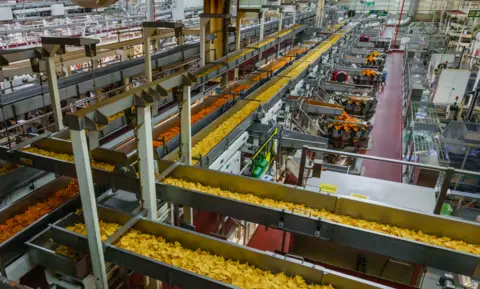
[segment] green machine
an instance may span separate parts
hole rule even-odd
[[[269,168],[275,158],[276,154],[276,143],[274,137],[278,132],[278,128],[276,128],[272,135],[269,138],[262,146],[253,157],[252,168],[251,173],[252,171],[252,177],[257,178],[261,178]]]
[[[386,16],[388,15],[388,11],[386,10],[369,10],[368,15]]]

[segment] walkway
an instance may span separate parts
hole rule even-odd
[[[393,52],[388,55],[386,67],[387,73],[387,81],[383,91],[379,93],[379,103],[377,104],[376,111],[374,118],[374,126],[371,135],[373,139],[372,149],[367,152],[367,155],[389,158],[400,160],[402,159],[402,118],[401,114],[402,104],[402,98],[401,94],[402,88],[402,73],[403,53],[399,52]],[[402,169],[400,165],[376,161],[364,160],[364,176],[369,177],[392,181],[401,182]],[[387,27],[385,31],[385,35],[393,35],[393,27]]]

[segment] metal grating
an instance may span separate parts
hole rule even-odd
[[[434,132],[438,132],[439,128],[439,121],[437,113],[435,108],[433,104],[421,102],[412,102],[411,109],[411,114],[412,120],[411,124],[415,130],[426,130]]]

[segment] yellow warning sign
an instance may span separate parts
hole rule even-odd
[[[336,193],[338,187],[334,185],[328,184],[320,184],[320,191],[323,192],[332,193]]]
[[[356,198],[365,199],[369,199],[368,196],[363,195],[354,193],[352,193],[351,196]]]

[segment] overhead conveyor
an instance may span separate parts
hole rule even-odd
[[[92,89],[94,82],[96,88],[102,88],[117,82],[121,82],[125,78],[143,74],[144,70],[144,64],[143,57],[138,58],[113,64],[103,68],[96,69],[94,79],[92,79],[92,74],[87,72],[74,75],[67,78],[58,80],[58,84],[61,100],[65,100],[71,98],[81,98]],[[38,85],[19,90],[6,95],[2,95],[3,112],[0,112],[0,120],[4,119],[2,113],[4,113],[6,118],[13,118],[14,114],[19,115],[33,110],[38,109],[50,104],[50,100],[48,86],[44,85],[43,89]],[[173,48],[167,51],[158,53],[152,55],[152,68],[156,69],[181,59],[186,58],[198,57],[200,50],[199,42],[194,44],[188,44]],[[245,39],[258,36],[259,29],[258,25],[246,28],[241,30],[241,39]],[[265,23],[265,33],[270,34],[278,31],[278,19]],[[297,15],[302,22],[310,19],[314,19],[314,12],[310,11]],[[292,20],[292,15],[284,19],[283,24],[288,25]],[[232,36],[228,39],[230,44],[234,43],[236,37]],[[35,55],[33,50],[31,56]]]
[[[75,168],[71,158],[72,148],[70,141],[53,138],[33,143],[31,147],[41,149],[52,152],[56,152],[66,154],[63,160],[58,160],[54,162],[49,161],[53,158],[44,158],[37,154],[32,154],[24,151],[18,150],[14,152],[8,153],[9,149],[5,149],[4,153],[6,153],[5,158],[13,162],[18,162],[33,166],[40,169],[72,177],[75,177]],[[109,165],[111,171],[116,166],[119,171],[119,167],[129,165],[127,159],[131,159],[130,151],[127,153],[116,152],[106,149],[99,149],[92,151],[92,158],[98,163],[104,163]],[[98,167],[93,166],[95,182],[116,188],[121,188],[127,191],[137,191],[129,185],[125,187],[121,184],[122,174],[120,174],[116,177]],[[101,150],[103,158],[97,159],[97,150]],[[133,94],[137,90],[132,90],[125,94]],[[247,126],[241,128],[246,130]],[[66,158],[69,154],[70,159]],[[43,145],[48,142],[47,146]],[[53,153],[51,156],[56,157]],[[241,104],[236,104],[241,107]],[[249,102],[247,100],[242,102]],[[222,117],[224,120],[226,117]],[[104,124],[102,127],[105,128]]]
[[[193,74],[197,76],[197,85],[202,84],[236,67],[247,60],[252,58],[273,47],[305,30],[305,25],[295,25],[290,28],[288,28],[269,36],[265,39],[252,44],[238,51],[236,51],[216,60],[193,72]]]
[[[253,122],[257,114],[262,111],[266,112],[283,97],[287,96],[287,92],[292,89],[308,74],[310,69],[314,68],[321,60],[321,56],[329,52],[333,45],[356,27],[354,24],[349,24],[338,32],[332,35],[324,41],[318,43],[311,50],[280,73],[272,78],[243,101],[239,102],[226,113],[212,123],[197,134],[192,139],[193,146],[192,150],[193,156],[196,160],[195,164],[207,167],[209,163],[213,162],[224,150],[225,146],[233,141],[247,129]],[[167,155],[166,159],[174,161],[178,159],[179,153],[178,149]]]
[[[201,130],[206,127],[234,105],[240,100],[248,96],[257,89],[266,81],[271,77],[279,73],[295,59],[288,56],[291,55],[296,55],[295,57],[305,53],[305,49],[295,47],[288,51],[286,56],[281,57],[273,61],[269,64],[261,68],[262,72],[249,74],[242,79],[233,83],[219,93],[204,98],[202,102],[192,105],[191,116],[192,114],[192,136],[197,134]],[[179,132],[180,124],[180,119],[179,110],[176,106],[171,109],[162,113],[162,120],[154,120],[155,125],[152,134],[154,140],[153,145],[158,159],[162,158],[177,148],[180,142],[180,136]],[[132,134],[128,140],[113,146],[107,145],[115,150],[128,154],[135,154],[136,147],[135,140]],[[192,97],[192,103],[199,99],[203,95],[197,95]]]

